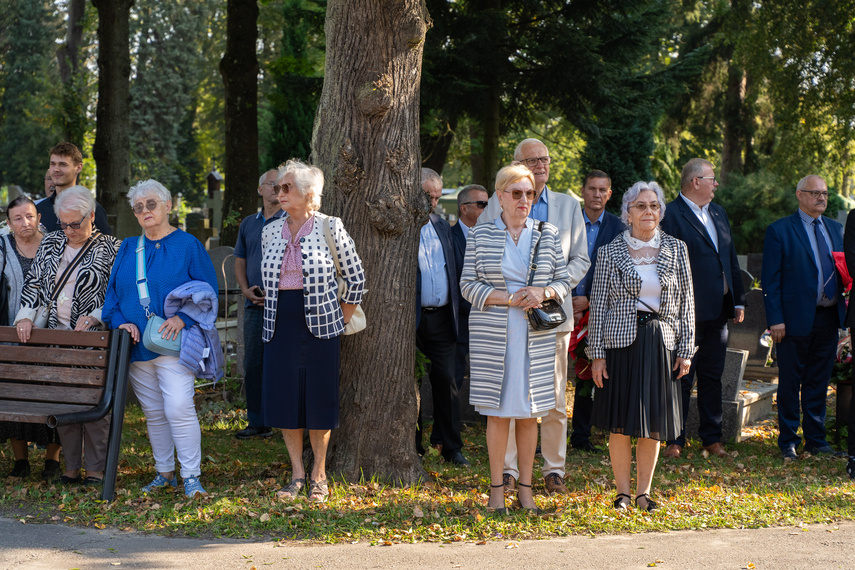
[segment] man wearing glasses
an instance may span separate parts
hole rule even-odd
[[[77,184],[77,179],[82,169],[82,152],[73,144],[66,141],[55,146],[49,151],[50,163],[48,174],[55,189],[55,193],[37,203],[36,208],[41,217],[41,222],[49,232],[60,230],[60,224],[54,209],[54,204],[57,196],[63,191]],[[111,231],[104,208],[96,202],[94,225],[102,234],[111,235]]]
[[[777,396],[779,431],[778,444],[785,462],[795,460],[801,439],[798,431],[801,409],[805,451],[813,455],[833,455],[834,451],[825,440],[826,396],[836,352],[839,328],[844,326],[845,306],[842,281],[836,270],[832,252],[843,251],[843,226],[822,215],[827,206],[828,194],[827,185],[821,176],[809,175],[799,181],[795,192],[800,207],[796,213],[770,224],[765,235],[762,269],[762,283],[767,322],[774,342],[778,344],[779,383]]]
[[[575,197],[553,191],[547,186],[551,160],[548,149],[540,140],[530,138],[523,141],[515,148],[514,159],[516,163],[526,165],[534,176],[536,194],[530,215],[534,220],[549,222],[558,228],[563,252],[567,265],[571,287],[575,287],[584,277],[590,266],[585,227],[581,206]],[[563,307],[568,320],[556,330],[555,396],[556,407],[541,419],[541,451],[544,461],[542,468],[547,493],[570,494],[564,482],[567,441],[567,418],[565,401],[570,333],[574,329],[572,295],[567,295]],[[514,425],[511,421],[504,471],[505,490],[510,493],[515,487],[519,474]],[[478,221],[490,221],[500,216],[501,208],[495,194],[489,199],[487,207]]]
[[[463,268],[468,232],[477,222],[480,215],[488,205],[488,194],[483,186],[475,184],[464,186],[457,195],[458,213],[458,221],[451,229],[457,272],[457,283],[459,284]],[[469,316],[472,305],[461,296],[459,306],[458,334],[455,370],[455,379],[458,389],[462,387],[467,368],[466,362],[469,351]]]
[[[728,217],[723,207],[712,202],[718,185],[712,164],[707,160],[695,158],[688,161],[681,171],[681,194],[668,205],[661,226],[662,230],[687,244],[691,268],[696,312],[695,341],[698,347],[689,373],[682,377],[682,397],[683,431],[677,439],[667,442],[665,457],[678,458],[686,444],[685,425],[689,412],[691,393],[697,375],[697,402],[700,421],[698,431],[702,446],[713,457],[728,457],[722,441],[722,377],[726,356],[728,337],[727,321],[742,322],[744,315],[745,293]]]
[[[264,296],[262,288],[261,259],[261,239],[263,227],[284,214],[278,199],[277,170],[269,170],[260,178],[257,191],[263,203],[260,212],[247,216],[241,223],[234,252],[235,260],[235,278],[246,299],[244,314],[244,378],[248,426],[235,434],[236,438],[243,440],[272,436],[272,430],[261,422],[261,389],[263,366],[263,344],[262,340]]]

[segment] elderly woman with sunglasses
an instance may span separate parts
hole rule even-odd
[[[673,439],[681,433],[682,426],[680,378],[689,372],[694,351],[694,303],[691,272],[685,243],[661,231],[658,226],[666,208],[662,190],[655,182],[637,182],[623,196],[622,219],[630,228],[599,249],[591,296],[587,353],[591,361],[595,389],[592,425],[610,431],[609,452],[617,489],[614,507],[623,511],[630,503],[632,438],[637,438],[636,451],[637,475],[635,504],[642,510],[651,511],[659,507],[649,496],[661,441]]]
[[[462,296],[473,305],[469,320],[471,366],[470,377],[470,402],[482,414],[487,416],[487,442],[491,479],[489,508],[504,512],[503,465],[509,434],[510,420],[514,418],[519,461],[519,506],[537,512],[531,488],[534,457],[537,440],[537,419],[555,407],[554,375],[556,330],[536,331],[530,329],[525,311],[542,305],[545,299],[554,299],[561,303],[571,288],[557,228],[549,223],[536,222],[529,216],[535,195],[533,173],[522,164],[504,167],[497,173],[495,186],[502,213],[495,220],[478,224],[470,230],[460,285]]]
[[[201,483],[201,431],[193,399],[195,374],[179,356],[162,355],[146,348],[140,340],[148,320],[147,310],[141,303],[137,284],[138,238],[128,238],[122,244],[112,271],[102,317],[111,327],[127,330],[135,341],[129,371],[130,380],[144,413],[157,472],[153,480],[142,488],[143,492],[152,492],[163,487],[177,488],[175,473],[175,453],[180,463],[185,495],[189,498],[207,494]],[[168,219],[172,204],[170,192],[156,180],[144,180],[130,189],[128,200],[143,231],[143,259],[149,299],[148,311],[163,318],[168,297],[182,286],[192,282],[206,284],[216,294],[218,287],[213,264],[203,245],[193,236],[171,225]],[[197,325],[197,320],[182,310],[165,320],[158,330],[164,339],[176,339],[183,329]]]
[[[120,243],[118,239],[98,232],[94,225],[96,204],[90,190],[81,186],[74,186],[63,191],[56,197],[54,208],[61,230],[50,233],[41,241],[21,293],[21,307],[15,319],[18,336],[22,343],[28,342],[39,311],[47,311],[47,328],[62,330],[89,330],[100,325],[100,316],[111,269]],[[61,427],[57,429],[65,460],[65,470],[59,480],[65,484],[81,482],[80,470],[83,465],[86,471],[85,484],[98,484],[102,482],[105,465],[110,420],[109,416],[93,422]]]

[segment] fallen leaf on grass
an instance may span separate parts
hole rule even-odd
[[[414,517],[418,518],[422,518],[424,517],[424,513],[422,509],[420,507],[416,506],[413,511]]]
[[[477,545],[485,545],[487,544],[485,540],[482,540],[475,543]]]
[[[262,522],[267,522],[270,520],[270,516],[268,513],[264,513],[259,517],[259,521]]]
[[[510,549],[519,548],[519,544],[517,543],[510,543],[504,548],[506,549]]]

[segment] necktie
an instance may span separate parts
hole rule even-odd
[[[833,299],[836,293],[836,280],[834,270],[834,264],[832,255],[828,247],[827,243],[820,230],[821,224],[820,219],[815,219],[813,223],[814,227],[817,245],[822,271],[822,277],[824,280],[823,292],[828,299]]]

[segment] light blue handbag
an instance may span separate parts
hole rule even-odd
[[[160,355],[179,357],[180,353],[182,331],[180,331],[176,338],[170,340],[162,337],[158,330],[166,320],[150,311],[149,306],[151,301],[148,290],[145,266],[145,255],[144,251],[145,239],[143,234],[138,238],[138,245],[136,250],[137,258],[136,268],[138,293],[140,302],[144,309],[148,320],[142,336],[142,341],[145,348]]]

